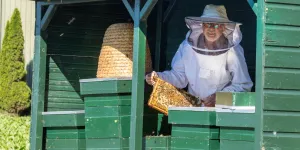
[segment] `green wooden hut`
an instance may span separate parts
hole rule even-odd
[[[127,149],[133,150],[152,149],[162,150],[175,149],[231,150],[240,148],[260,150],[295,150],[300,147],[299,140],[300,125],[299,118],[300,105],[297,105],[300,94],[299,64],[300,22],[298,18],[300,3],[296,0],[257,0],[234,0],[228,1],[218,0],[83,0],[36,0],[36,15],[35,48],[33,67],[33,83],[31,120],[30,149],[35,150],[71,150],[78,149],[82,150]],[[184,16],[200,16],[206,4],[225,4],[229,18],[242,23],[241,30],[243,34],[243,40],[241,44],[244,49],[250,75],[255,84],[253,91],[249,93],[226,93],[230,96],[219,96],[219,102],[248,109],[244,111],[226,111],[215,108],[210,109],[184,108],[171,108],[167,117],[151,109],[145,104],[152,87],[147,87],[144,81],[145,51],[146,37],[149,43],[154,69],[158,71],[169,69],[171,61],[179,45],[184,38],[188,30],[184,22]],[[113,23],[134,22],[134,66],[132,79],[120,79],[102,80],[96,79],[97,63],[105,30]]]

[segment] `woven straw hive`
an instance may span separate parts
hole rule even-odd
[[[108,29],[106,30],[101,50],[98,63],[97,78],[113,78],[132,77],[133,59],[133,24],[129,23],[117,23],[119,24],[114,24],[108,27]],[[152,64],[149,46],[147,42],[146,51],[146,59],[145,72],[152,72]]]
[[[201,105],[201,101],[199,104],[199,100],[196,97],[181,89],[178,89],[169,83],[163,80],[158,77],[154,77],[155,85],[148,103],[149,106],[165,114],[166,115],[168,115],[168,108],[169,106],[178,107],[200,107]]]

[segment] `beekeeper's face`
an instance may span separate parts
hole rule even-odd
[[[203,32],[206,39],[207,40],[211,42],[213,42],[219,39],[225,29],[225,28],[224,24],[208,23],[203,23]]]

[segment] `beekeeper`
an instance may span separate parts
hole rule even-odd
[[[186,24],[189,29],[185,39],[179,47],[172,61],[172,70],[161,72],[153,72],[146,75],[146,82],[151,85],[155,84],[152,76],[157,76],[178,88],[184,88],[188,85],[188,92],[201,100],[206,107],[215,107],[215,93],[223,91],[226,92],[240,92],[251,91],[253,84],[249,75],[247,65],[245,61],[243,48],[241,47],[240,43],[242,39],[242,35],[239,26],[242,24],[231,21],[228,19],[225,7],[221,5],[207,5],[205,8],[201,17],[186,17],[185,20]]]

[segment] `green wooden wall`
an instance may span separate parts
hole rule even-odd
[[[83,104],[83,100],[79,93],[79,79],[95,78],[98,65],[98,59],[104,34],[109,25],[116,23],[131,22],[130,17],[122,1],[114,0],[104,2],[67,5],[60,5],[47,30],[47,42],[48,46],[47,63],[47,77],[45,111],[68,110],[75,110],[84,109]]]
[[[226,7],[228,16],[230,20],[236,21],[242,23],[241,30],[243,34],[243,39],[241,43],[242,47],[244,48],[246,60],[248,65],[248,69],[250,73],[252,81],[255,81],[255,71],[256,39],[256,16],[247,2],[248,1],[234,0],[227,1],[221,0],[177,0],[176,4],[173,9],[163,29],[163,33],[161,67],[161,71],[166,69],[170,69],[172,59],[180,44],[184,39],[188,30],[184,21],[184,17],[189,16],[201,16],[205,5],[210,4],[223,5]]]
[[[257,52],[261,53],[263,66],[259,68],[262,75],[261,84],[263,88],[263,92],[261,94],[262,99],[257,108],[260,108],[259,112],[263,120],[259,129],[263,131],[261,135],[263,140],[262,145],[267,149],[285,149],[292,150],[299,149],[299,142],[300,138],[299,134],[300,130],[300,107],[299,103],[300,95],[300,66],[299,62],[300,56],[300,22],[299,18],[300,10],[300,1],[294,0],[287,0],[283,1],[277,0],[266,0],[261,2],[260,3],[261,25],[259,34],[262,38],[261,49]]]

